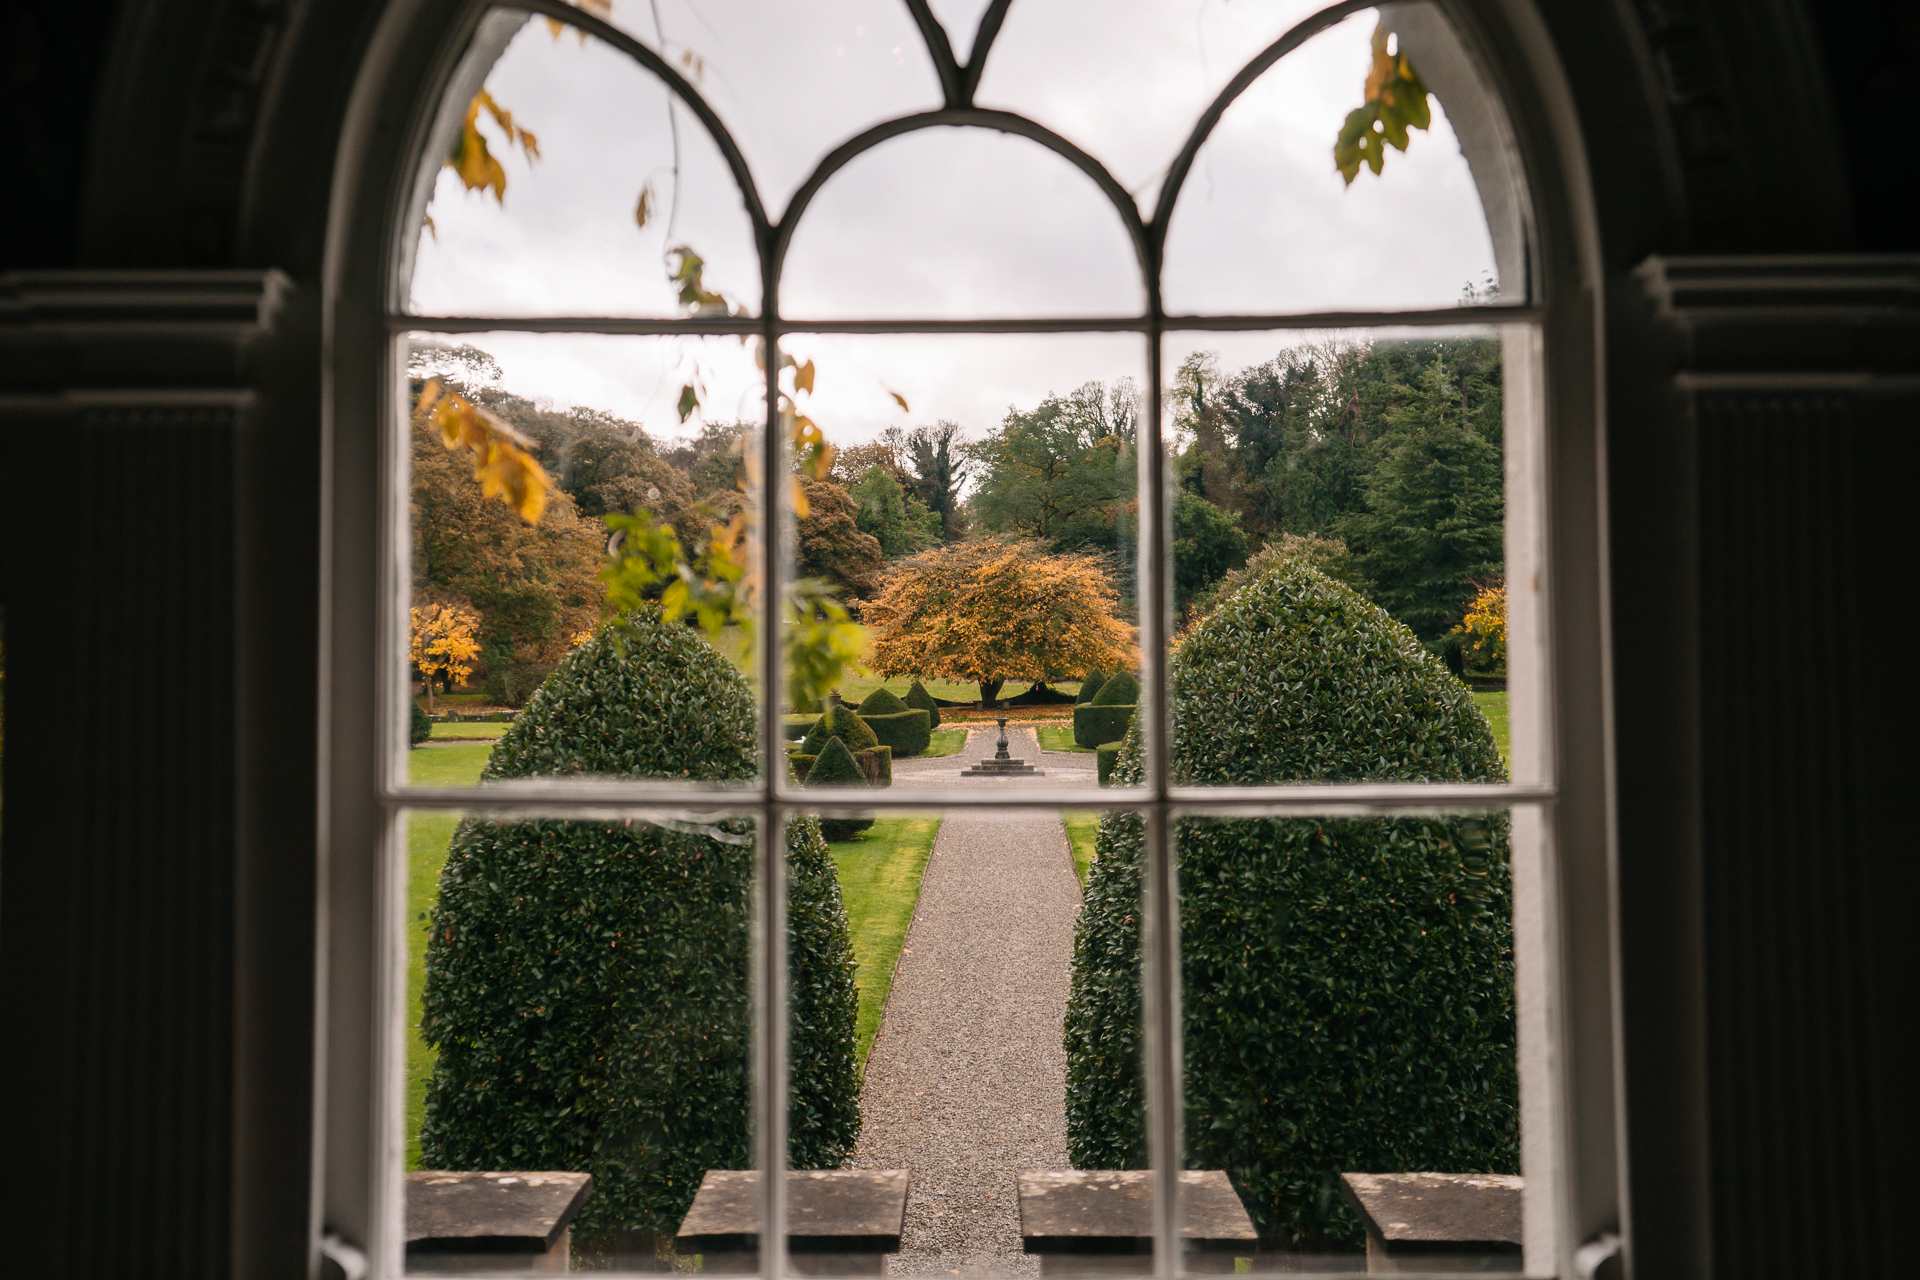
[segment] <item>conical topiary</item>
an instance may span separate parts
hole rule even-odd
[[[868,716],[901,714],[913,709],[905,702],[883,686],[869,694],[858,707],[858,714],[864,717]]]
[[[841,786],[866,786],[867,780],[842,739],[830,737],[816,759],[808,775],[807,786],[812,787]]]
[[[801,749],[804,754],[820,755],[828,739],[836,738],[844,742],[850,753],[868,749],[878,744],[878,740],[872,729],[862,721],[852,708],[841,705],[829,707],[804,738]]]
[[[674,1232],[707,1169],[749,1167],[752,907],[755,863],[753,826],[740,818],[701,825],[468,818],[452,838],[429,931],[421,1031],[437,1052],[420,1143],[426,1167],[446,1169],[560,1169],[592,1173],[596,1188],[573,1227],[587,1241],[618,1231]],[[743,782],[756,772],[754,700],[746,679],[688,628],[645,608],[570,653],[492,751],[485,777],[495,779],[571,773]],[[828,847],[812,820],[798,819],[786,829],[791,1009],[789,1156],[793,1168],[835,1168],[852,1148],[860,1127],[854,1032],[857,1003],[848,923]]]
[[[830,738],[809,772],[806,785],[810,787],[841,787],[864,786],[868,781],[841,739]],[[832,841],[848,840],[875,823],[873,817],[831,816],[818,819],[825,839]]]
[[[1076,704],[1083,704],[1090,703],[1100,690],[1107,677],[1101,670],[1095,669],[1082,680],[1079,690],[1075,698]]]
[[[1089,700],[1092,706],[1136,705],[1139,698],[1139,684],[1131,674],[1125,671],[1118,671],[1102,683],[1094,697]]]
[[[1345,1170],[1519,1172],[1511,909],[1505,816],[1179,819],[1174,835],[1180,873],[1185,1085],[1185,1159],[1190,1167],[1227,1170],[1264,1241],[1301,1249],[1361,1244],[1362,1227],[1331,1189]],[[1350,589],[1296,562],[1245,586],[1192,631],[1169,662],[1172,726],[1167,765],[1175,785],[1243,785],[1301,781],[1501,781],[1506,775],[1490,729],[1466,690],[1406,628]],[[1147,1159],[1140,1063],[1139,923],[1145,845],[1138,816],[1112,813],[1102,818],[1077,933],[1066,1024],[1068,1149],[1076,1168],[1139,1168]],[[1138,721],[1124,739],[1109,783],[1138,786],[1144,773]]]
[[[912,684],[904,700],[908,708],[924,710],[929,713],[929,729],[938,727],[941,722],[939,706],[917,678]]]

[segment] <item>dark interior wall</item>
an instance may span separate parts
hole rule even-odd
[[[283,274],[245,334],[186,362],[139,343],[112,356],[0,308],[0,393],[42,398],[0,414],[0,597],[8,623],[9,744],[0,889],[0,1020],[27,1049],[0,1056],[0,1116],[17,1194],[0,1195],[9,1239],[52,1240],[48,1274],[303,1274],[308,1259],[320,596],[320,274],[340,113],[380,0],[133,0],[75,21],[70,7],[20,0],[4,20],[7,116],[18,137],[17,177],[0,206],[0,273],[73,268],[271,268]],[[1851,301],[1856,327],[1839,334],[1787,316],[1779,352],[1730,338],[1735,356],[1703,350],[1697,310],[1660,303],[1636,269],[1650,255],[1920,250],[1895,98],[1914,63],[1912,7],[1881,0],[1799,7],[1782,0],[1620,0],[1614,5],[1542,2],[1584,120],[1604,257],[1612,550],[1616,694],[1626,1138],[1637,1274],[1893,1273],[1888,1227],[1910,1199],[1913,1109],[1889,1029],[1915,1008],[1905,917],[1914,879],[1890,800],[1912,774],[1911,699],[1890,586],[1909,578],[1904,527],[1916,424],[1902,347],[1861,336],[1900,330],[1898,308]],[[1878,374],[1878,383],[1788,393],[1753,381],[1783,370],[1813,376]],[[1703,399],[1672,380],[1685,367],[1737,378]],[[195,409],[165,409],[156,391],[197,397]],[[1792,312],[1792,288],[1771,277],[1775,308]]]

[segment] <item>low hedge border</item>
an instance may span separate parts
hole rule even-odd
[[[900,713],[865,715],[861,717],[873,732],[880,745],[890,747],[895,758],[906,758],[924,754],[930,745],[932,729],[929,715],[925,710],[910,709]]]
[[[1104,787],[1110,785],[1110,778],[1121,747],[1121,742],[1116,741],[1100,745],[1096,750],[1096,765],[1098,784]]]
[[[1123,739],[1137,708],[1132,705],[1102,705],[1097,702],[1075,706],[1073,714],[1075,744],[1091,749]]]

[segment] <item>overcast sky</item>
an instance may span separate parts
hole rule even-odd
[[[667,96],[657,80],[606,44],[552,35],[537,19],[520,31],[486,80],[492,96],[538,137],[541,159],[531,164],[484,123],[509,178],[504,205],[440,173],[412,284],[412,307],[430,314],[670,316],[678,313],[662,262],[667,247],[685,242],[707,259],[709,284],[753,312],[761,302],[749,224],[718,148],[686,110],[677,111],[681,169],[676,191]],[[1446,306],[1493,271],[1493,254],[1471,175],[1440,107],[1431,130],[1347,189],[1331,163],[1331,146],[1346,113],[1361,103],[1375,15],[1367,12],[1319,36],[1275,66],[1229,110],[1190,173],[1171,227],[1164,288],[1168,310],[1202,313]],[[1084,174],[1035,143],[983,130],[936,130],[896,138],[857,159],[822,188],[795,235],[781,291],[789,318],[1129,315],[1144,306],[1138,265],[1119,218]],[[983,75],[978,102],[1033,116],[1102,161],[1150,215],[1163,174],[1204,106],[1249,58],[1318,6],[1290,0],[1015,0]],[[764,203],[776,217],[825,151],[872,123],[939,105],[938,81],[905,6],[896,0],[659,0],[669,59],[688,68],[742,148]],[[887,426],[954,419],[976,436],[1006,412],[1093,379],[1144,378],[1143,339],[1127,335],[872,337],[794,335],[788,347],[820,369],[811,411],[838,443],[867,438]],[[534,398],[606,408],[665,436],[684,431],[671,408],[691,371],[703,376],[711,418],[759,417],[752,352],[735,341],[496,334],[471,338],[498,358],[506,388]],[[1189,335],[1169,339],[1169,368],[1189,349],[1219,349],[1229,370],[1322,335]],[[985,0],[935,0],[933,6],[964,56]],[[659,48],[648,4],[615,0],[614,23]],[[656,216],[644,230],[633,219],[638,193],[650,185]]]

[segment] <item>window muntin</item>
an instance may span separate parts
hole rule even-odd
[[[1148,1136],[1160,1185],[1167,1191],[1157,1228],[1162,1239],[1172,1240],[1178,1184],[1169,1154],[1176,1149],[1178,1104],[1171,1089],[1178,1067],[1178,1046],[1168,1035],[1178,979],[1177,944],[1166,928],[1176,889],[1170,841],[1171,801],[1180,800],[1207,814],[1243,813],[1258,797],[1242,794],[1207,797],[1169,789],[1160,751],[1148,750],[1143,788],[1102,797],[1103,802],[1137,811],[1144,826],[1147,855],[1142,913],[1151,930],[1158,919],[1161,938],[1142,947],[1146,969],[1142,983],[1149,1027],[1158,1027],[1159,1048],[1147,1054]],[[1528,800],[1551,795],[1538,780],[1523,784],[1435,787],[1413,784],[1305,785],[1263,795],[1266,807],[1281,801],[1281,812],[1298,815],[1445,806],[1480,808],[1503,799]],[[1163,458],[1143,447],[1139,455],[1143,534],[1140,555],[1143,600],[1155,584],[1166,585],[1170,578],[1165,524],[1167,467]],[[757,1161],[763,1167],[778,1159],[770,1134],[778,1133],[777,1115],[784,1090],[784,1049],[773,1036],[769,1018],[761,1017],[755,1029],[755,1059],[763,1086],[755,1111],[762,1124]],[[776,823],[796,801],[824,812],[858,809],[886,812],[926,803],[928,796],[907,790],[871,794],[837,804],[788,789],[776,774],[761,781],[762,819]],[[580,811],[582,816],[614,806],[638,815],[632,804],[697,802],[696,792],[669,784],[648,788],[618,782],[592,792],[581,791],[570,800],[550,787],[538,805],[594,804],[601,809]],[[1163,611],[1149,608],[1141,618],[1145,676],[1141,719],[1150,739],[1166,721],[1156,654],[1170,629]],[[938,801],[949,809],[1011,803],[1023,806],[1063,807],[1086,799],[1036,789],[1020,797],[942,794]],[[756,327],[736,321],[720,325],[693,320],[635,325],[639,329],[759,331],[770,338],[793,327],[808,328],[807,319],[775,315]],[[1165,358],[1150,364],[1148,408],[1142,425],[1146,440],[1165,439],[1160,396],[1164,391]],[[784,982],[779,963],[756,961],[757,1007],[765,1011]],[[1123,322],[1095,321],[1086,328],[1135,328],[1153,337],[1166,326],[1164,316],[1152,305],[1144,313]],[[446,806],[454,799],[395,785],[389,787],[389,803]],[[1292,317],[1280,312],[1268,318],[1236,317],[1236,323],[1283,329],[1324,321],[1312,315]],[[458,332],[470,326],[397,315],[391,322],[395,329]],[[757,870],[761,886],[780,883],[780,859],[767,847]],[[1508,326],[1510,336],[1537,344],[1525,322],[1534,316],[1521,305],[1500,308],[1523,323]],[[764,1191],[767,1220],[782,1221],[782,1196],[777,1179]],[[777,746],[777,709],[763,708],[764,751]],[[1378,318],[1428,326],[1442,318],[1432,314],[1399,316],[1384,311]],[[844,322],[848,328],[892,328],[885,317]],[[779,444],[763,437],[763,459],[771,465],[779,460]],[[769,577],[780,573],[780,554],[770,547],[765,553]],[[1079,327],[1071,320],[1042,319],[1041,327],[1069,331]],[[778,916],[763,893],[760,906],[762,927]],[[780,1266],[776,1248],[763,1251],[762,1268]],[[532,6],[572,19],[573,15],[557,4]],[[1533,547],[1539,540],[1537,525],[1521,540]],[[1538,414],[1529,405],[1525,430],[1533,430]],[[1537,489],[1527,519],[1538,520]],[[992,317],[980,317],[981,329],[998,328]],[[1537,444],[1522,469],[1537,464]],[[761,672],[778,680],[777,670],[768,663]],[[621,328],[616,319],[594,327]],[[1551,776],[1543,763],[1535,779]],[[763,229],[762,243],[778,242]],[[1536,728],[1535,754],[1542,749]],[[1531,387],[1537,400],[1537,376]]]

